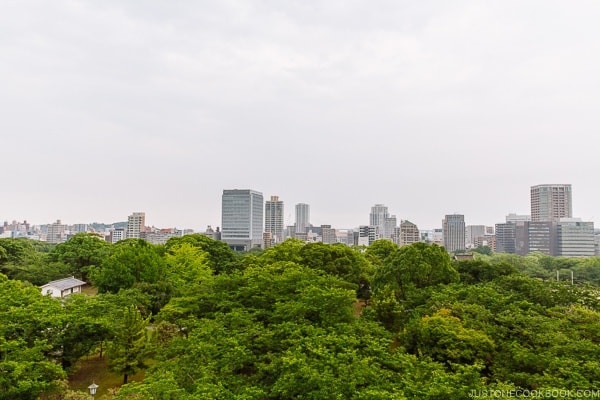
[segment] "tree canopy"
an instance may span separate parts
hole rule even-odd
[[[262,252],[235,254],[221,243],[195,234],[170,241],[164,246],[151,245],[142,240],[127,240],[114,244],[103,243],[93,236],[77,235],[68,242],[51,248],[13,239],[0,239],[0,267],[10,275],[0,275],[0,399],[73,399],[82,397],[66,388],[65,378],[84,357],[106,357],[111,369],[122,376],[125,383],[116,393],[101,396],[106,399],[347,399],[441,399],[468,398],[472,390],[555,389],[592,388],[600,386],[600,258],[557,259],[537,254],[526,256],[475,253],[474,260],[452,261],[443,247],[421,243],[399,247],[388,241],[377,241],[368,249],[288,240]],[[98,288],[98,295],[74,294],[64,300],[43,296],[35,281],[61,271],[68,273],[89,272],[89,281]],[[144,371],[144,381],[129,382],[135,371]]]

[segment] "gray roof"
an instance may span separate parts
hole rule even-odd
[[[63,279],[52,281],[42,286],[42,288],[51,286],[59,289],[62,290],[68,289],[84,285],[86,283],[73,277],[69,277]]]

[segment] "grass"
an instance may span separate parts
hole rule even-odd
[[[366,300],[359,299],[354,303],[353,304],[353,315],[356,317],[360,317],[360,314],[361,316],[363,310],[365,309],[367,304]]]
[[[69,389],[88,393],[88,386],[94,382],[99,385],[96,397],[97,400],[101,400],[104,395],[108,394],[111,389],[117,389],[122,385],[123,379],[123,375],[108,371],[107,360],[106,355],[101,358],[97,355],[82,358],[77,364],[77,370],[69,376]],[[139,372],[128,377],[128,382],[141,382],[144,378],[144,372]]]
[[[97,288],[92,286],[88,284],[87,284],[82,287],[82,293],[86,294],[90,296],[94,296],[96,295],[98,291]]]

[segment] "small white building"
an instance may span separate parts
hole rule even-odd
[[[86,283],[73,277],[63,279],[52,281],[40,287],[42,295],[49,295],[52,297],[66,297],[73,293],[81,293],[83,285]]]

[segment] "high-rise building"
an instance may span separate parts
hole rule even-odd
[[[496,251],[500,253],[516,254],[516,229],[517,225],[513,222],[508,222],[506,223],[499,223],[495,225],[496,243]]]
[[[281,243],[283,239],[284,230],[283,232],[284,223],[283,219],[284,211],[284,203],[280,200],[278,196],[271,196],[269,200],[265,202],[265,232],[272,234],[270,238],[273,244]]]
[[[460,214],[453,214],[449,215],[446,215],[443,221],[443,231],[444,245],[447,251],[451,253],[460,250],[465,250],[465,224],[464,215]]]
[[[67,226],[61,223],[61,220],[58,220],[54,223],[48,225],[46,239],[47,242],[56,244],[64,242],[66,239],[66,230]]]
[[[535,222],[540,221],[555,221],[561,218],[572,218],[572,193],[570,184],[543,184],[531,187],[531,220]]]
[[[407,220],[403,220],[400,224],[399,243],[400,246],[409,245],[420,241],[420,233],[417,225]]]
[[[486,225],[467,225],[466,228],[466,233],[465,244],[466,248],[478,247],[474,244],[486,235]]]
[[[223,190],[222,199],[222,210],[221,239],[235,250],[245,251],[255,247],[260,247],[263,243],[263,196],[260,192],[248,189],[233,189],[231,190]]]
[[[301,234],[306,233],[306,229],[310,226],[310,206],[304,203],[296,204],[295,208],[296,226],[295,224],[296,229],[295,232]]]
[[[394,234],[395,230],[397,226],[397,218],[394,214],[385,219],[384,224],[384,228],[382,236],[381,235],[382,238],[394,240],[395,239]]]
[[[378,227],[379,236],[382,238],[388,238],[386,235],[386,221],[389,217],[388,207],[382,204],[376,204],[371,207],[371,211],[369,217],[369,225]],[[390,231],[389,237],[391,237],[391,233]]]
[[[145,212],[133,212],[128,218],[126,229],[126,239],[132,238],[136,238],[136,239],[140,238],[140,233],[145,230]]]
[[[594,230],[594,226],[593,222],[585,222],[578,218],[561,218],[556,224],[556,256],[571,257],[580,257],[595,256]]]
[[[556,223],[552,221],[529,221],[531,222],[526,222],[528,238],[528,249],[527,253],[536,252],[552,256],[556,254]]]

